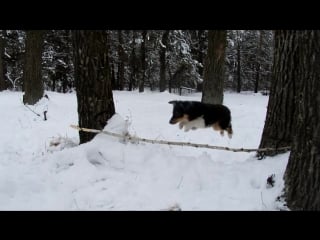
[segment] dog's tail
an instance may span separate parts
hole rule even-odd
[[[227,134],[228,132],[228,136],[231,140],[233,133],[233,131],[231,123],[228,124],[230,125],[226,128]]]

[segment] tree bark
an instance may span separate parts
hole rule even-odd
[[[169,34],[169,30],[167,30],[163,33],[160,48],[160,77],[159,86],[160,92],[162,92],[166,90],[166,53],[167,45]]]
[[[43,97],[44,89],[42,77],[42,58],[43,38],[44,32],[39,30],[31,30],[26,32],[26,47],[24,67],[23,75],[24,89],[25,93],[23,99],[24,104],[28,104],[32,105],[39,101]]]
[[[111,65],[111,77],[112,89],[114,90],[118,90],[118,88],[115,76],[114,64],[112,62]]]
[[[258,63],[256,63],[256,75],[254,87],[254,93],[258,93],[259,84],[260,78],[260,64]]]
[[[5,90],[5,86],[4,71],[3,59],[4,53],[4,39],[3,34],[1,29],[0,36],[0,91]]]
[[[101,31],[75,30],[73,33],[74,59],[75,73],[75,80],[77,96],[78,106],[79,126],[102,130],[108,121],[114,114],[115,110],[111,86],[111,79],[108,58],[106,31]],[[81,144],[90,141],[96,134],[81,132],[79,134]]]
[[[292,210],[320,210],[320,107],[320,64],[320,31],[304,30],[306,31],[297,31],[296,35],[299,39],[298,56],[299,54],[298,63],[299,63],[297,77],[302,83],[301,89],[297,95],[297,110],[295,114],[296,124],[292,141],[292,148],[285,174],[285,194],[288,207]]]
[[[297,31],[281,30],[277,30],[274,35],[275,39],[274,58],[272,78],[270,93],[267,111],[266,119],[259,148],[263,148],[267,147],[272,148],[291,146],[292,140],[292,135],[295,130],[294,120],[296,116],[296,97],[299,86],[299,80],[297,77],[297,64],[300,58],[298,50],[298,36]],[[264,157],[265,155],[272,156],[280,152],[278,151],[270,151],[264,155],[258,154],[260,158]]]
[[[202,102],[206,103],[217,104],[223,104],[223,93],[225,73],[225,58],[226,38],[227,34],[226,30],[218,30],[220,31],[213,30],[209,30],[208,35],[208,52],[206,58],[204,73],[204,77],[202,97]]]

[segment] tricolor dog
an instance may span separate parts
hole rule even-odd
[[[233,133],[231,122],[231,113],[229,109],[225,106],[220,104],[208,104],[200,102],[194,101],[178,101],[174,100],[169,102],[169,104],[173,104],[173,113],[169,123],[174,124],[179,123],[179,127],[181,130],[184,126],[184,131],[194,130],[198,128],[205,128],[212,127],[214,130],[219,131],[222,136],[224,135],[224,131],[227,131],[229,138],[231,138]]]

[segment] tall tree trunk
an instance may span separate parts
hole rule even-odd
[[[297,108],[295,118],[297,119],[292,142],[292,148],[285,174],[285,194],[288,207],[292,210],[320,210],[320,107],[320,64],[320,31],[304,30],[306,31],[297,31],[297,35],[299,39],[298,58],[299,65],[298,70],[297,77],[302,83],[302,88],[298,95]]]
[[[118,48],[118,60],[119,58],[118,67],[118,75],[117,79],[119,88],[117,89],[122,90],[124,89],[124,75],[125,57],[125,53],[123,47],[123,42],[122,31],[120,30],[118,30],[118,39],[119,43]]]
[[[260,144],[260,148],[266,148],[264,147],[274,148],[288,146],[290,146],[292,141],[292,135],[295,130],[294,121],[296,114],[296,96],[298,87],[299,79],[297,79],[297,64],[300,58],[297,45],[298,35],[296,31],[282,30],[277,30],[274,35],[275,39],[274,58],[272,78],[270,93],[265,124]],[[273,156],[279,152],[272,151],[258,154],[261,159],[264,155]]]
[[[55,91],[56,89],[56,81],[55,76],[52,80],[52,84],[51,91]]]
[[[238,41],[237,46],[237,92],[240,93],[241,91],[241,56],[240,41]]]
[[[167,45],[169,34],[169,30],[167,30],[163,33],[160,48],[160,77],[159,86],[160,92],[162,92],[166,90],[166,53]]]
[[[39,101],[43,97],[44,91],[42,76],[42,58],[43,38],[44,32],[39,30],[26,31],[26,46],[24,67],[23,78],[25,95],[24,93],[23,100],[24,104],[28,104],[32,105]]]
[[[62,92],[65,93],[66,93],[68,88],[68,84],[67,79],[63,79],[62,82]]]
[[[258,63],[256,63],[256,75],[254,87],[254,93],[257,93],[258,92],[260,77],[260,64]]]
[[[144,92],[145,77],[146,73],[146,46],[147,37],[146,39],[147,34],[147,30],[143,30],[142,33],[141,53],[141,75],[142,75],[139,81],[139,92]]]
[[[259,34],[258,51],[256,61],[256,77],[254,87],[254,92],[257,93],[259,89],[260,74],[261,60],[263,56],[262,55],[262,51],[263,35],[263,31],[261,30],[260,29]]]
[[[169,93],[171,93],[172,92],[173,78],[171,70],[170,65],[167,66],[169,76],[168,87]]]
[[[108,121],[115,113],[115,109],[111,87],[111,79],[108,58],[106,31],[75,30],[73,33],[74,57],[75,75],[75,80],[78,105],[79,127],[84,127],[102,130]],[[96,134],[83,132],[79,131],[80,144],[90,141]]]
[[[112,62],[111,65],[111,77],[112,89],[117,90],[118,90],[118,88],[115,76],[114,64]]]
[[[208,35],[208,51],[205,64],[204,75],[203,89],[202,96],[202,102],[206,103],[217,104],[223,104],[223,95],[225,72],[225,58],[226,38],[227,34],[226,30],[209,30]]]
[[[4,39],[3,34],[1,29],[0,31],[0,91],[5,90],[5,86],[4,71],[3,59],[5,47],[4,49]]]

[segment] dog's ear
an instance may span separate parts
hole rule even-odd
[[[170,104],[172,104],[174,105],[178,102],[176,100],[172,100],[172,101],[167,102]]]

